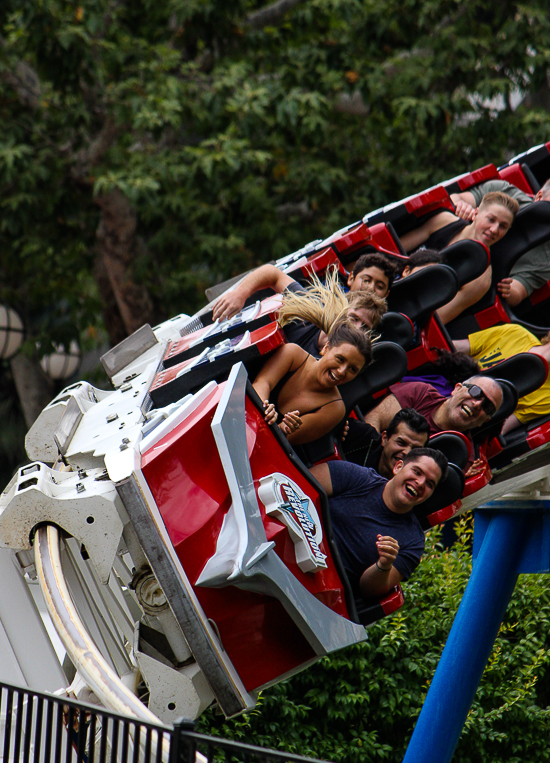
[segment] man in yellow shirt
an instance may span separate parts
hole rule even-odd
[[[482,369],[487,369],[499,362],[522,352],[531,352],[541,356],[550,364],[550,332],[540,341],[535,336],[522,326],[515,324],[503,324],[471,334],[466,340],[455,340],[454,344],[457,351],[471,355],[480,365]],[[507,418],[503,426],[502,432],[506,433],[512,429],[533,419],[550,414],[550,377],[547,378],[543,385],[533,392],[520,398],[514,414]]]

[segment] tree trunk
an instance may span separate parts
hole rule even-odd
[[[30,358],[21,352],[10,360],[10,365],[15,385],[27,428],[29,429],[42,411],[51,401],[55,393],[54,383],[43,370],[37,358]]]
[[[120,191],[114,190],[96,197],[96,202],[101,210],[100,222],[96,233],[98,255],[101,262],[95,272],[100,274],[104,270],[118,309],[125,332],[128,336],[152,318],[152,303],[145,286],[137,284],[132,279],[131,266],[135,256],[137,247],[136,232],[137,223],[136,214],[129,201]],[[105,293],[105,283],[98,281],[104,299],[108,305],[110,295]],[[112,341],[117,341],[116,337],[111,337]]]

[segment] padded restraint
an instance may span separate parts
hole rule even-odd
[[[485,245],[478,241],[468,240],[462,240],[450,245],[442,250],[443,259],[445,264],[451,267],[456,273],[460,287],[481,276],[488,266],[491,260],[488,249]]]
[[[446,456],[449,463],[453,463],[463,470],[469,459],[469,442],[466,436],[462,433],[451,431],[445,431],[433,435],[428,441],[427,446],[441,451]]]
[[[461,468],[453,463],[449,463],[447,475],[444,480],[440,481],[433,493],[426,501],[413,509],[415,514],[419,520],[422,527],[425,531],[432,526],[427,519],[429,515],[446,507],[458,500],[462,495],[465,483],[465,477]]]
[[[407,370],[407,355],[403,348],[392,342],[381,341],[373,344],[373,361],[364,372],[351,381],[338,387],[345,404],[347,416],[357,404],[363,410],[368,409],[373,403],[372,395],[401,380]]]
[[[493,269],[492,283],[496,284],[509,275],[511,269],[518,259],[531,249],[549,240],[550,236],[550,201],[540,201],[528,205],[519,211],[516,216],[512,227],[504,237],[491,247],[491,258]]]
[[[401,313],[391,312],[387,312],[382,318],[375,330],[380,333],[380,340],[383,342],[392,342],[407,350],[412,346],[414,337],[414,325],[409,317]]]
[[[546,381],[548,370],[548,365],[542,357],[533,353],[523,352],[515,355],[485,370],[481,375],[490,377],[494,379],[505,379],[513,384],[520,398],[538,389]]]
[[[424,327],[435,310],[451,301],[458,291],[459,285],[458,277],[453,269],[447,265],[433,265],[410,275],[394,284],[387,298],[389,312],[402,312],[416,323],[419,329]]]

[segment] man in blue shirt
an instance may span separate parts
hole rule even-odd
[[[392,478],[388,481],[373,470],[346,461],[332,461],[312,466],[311,472],[328,494],[333,531],[348,578],[355,594],[365,597],[381,597],[403,580],[408,579],[420,561],[424,546],[424,533],[412,509],[430,497],[440,480],[446,478],[447,460],[441,452],[428,448],[414,448],[400,461],[395,464]]]

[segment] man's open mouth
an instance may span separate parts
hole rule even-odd
[[[461,405],[461,409],[466,416],[471,418],[474,414],[471,408],[465,403]]]
[[[418,496],[418,491],[412,485],[406,484],[405,489],[409,496],[416,499]]]

